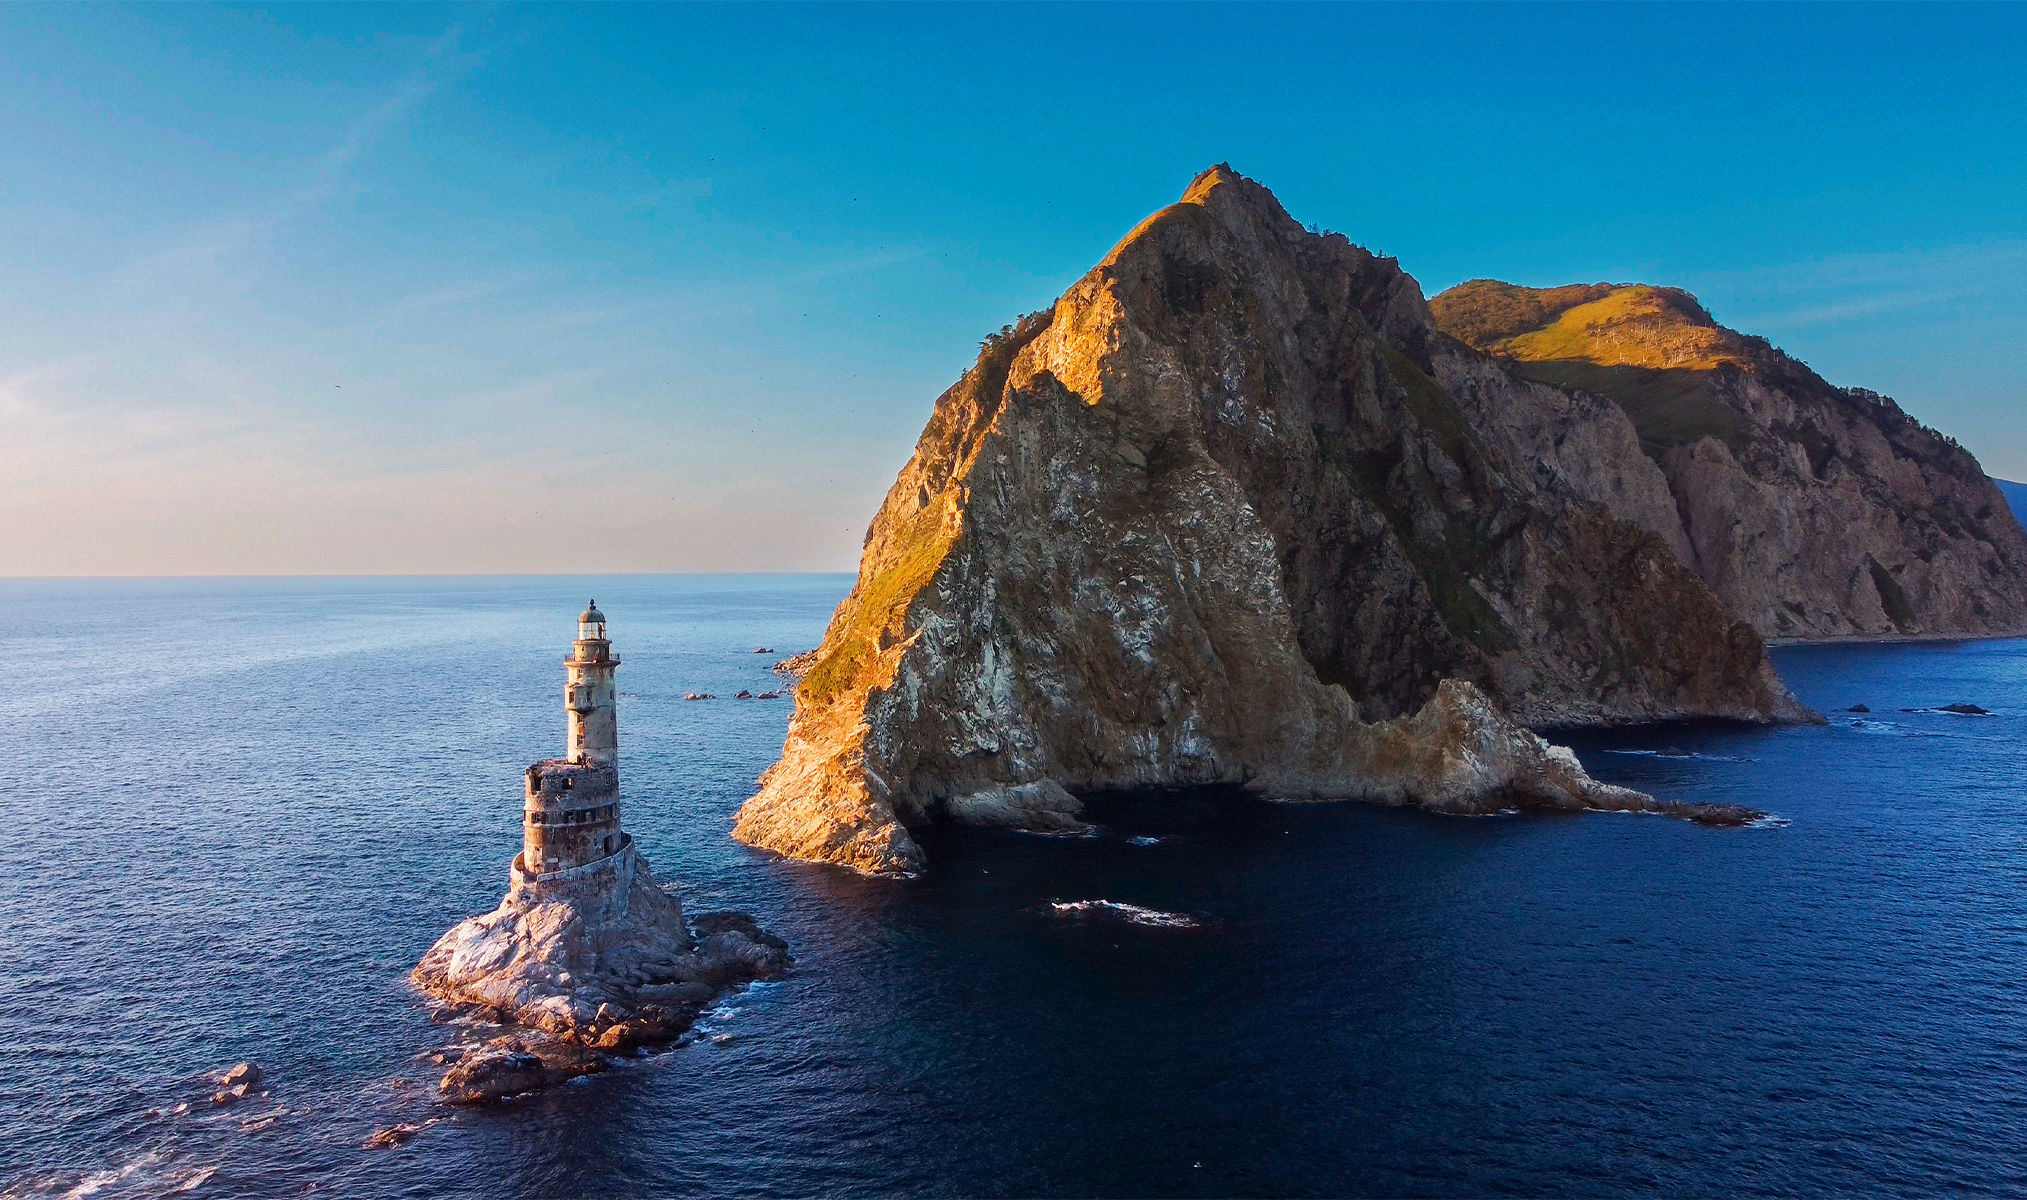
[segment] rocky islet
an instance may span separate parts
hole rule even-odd
[[[438,1052],[439,1063],[449,1067],[438,1086],[442,1099],[459,1103],[483,1102],[604,1069],[605,1057],[672,1040],[688,1029],[705,1005],[731,987],[781,975],[791,964],[786,945],[739,912],[710,913],[688,921],[673,886],[660,883],[621,825],[613,657],[604,615],[593,602],[581,615],[567,665],[565,755],[532,765],[524,775],[523,848],[509,868],[509,889],[496,910],[463,921],[444,934],[411,971],[419,989],[451,1006],[437,1016],[513,1027],[477,1045],[457,1045]]]

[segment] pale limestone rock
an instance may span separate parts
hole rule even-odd
[[[639,1043],[668,1041],[686,1030],[702,1007],[722,992],[753,980],[780,977],[791,963],[784,943],[762,931],[745,914],[719,913],[698,917],[695,937],[676,897],[656,884],[645,860],[628,847],[626,878],[620,886],[562,888],[530,879],[516,870],[508,895],[499,908],[456,925],[436,943],[412,972],[413,982],[437,998],[490,1011],[526,1031],[442,1056],[451,1065],[439,1085],[441,1097],[454,1103],[477,1103],[553,1084],[604,1067],[600,1051],[624,1052]]]
[[[618,1049],[680,1035],[707,1000],[728,987],[781,974],[789,964],[785,943],[763,932],[744,914],[720,913],[699,917],[694,937],[677,896],[662,886],[621,825],[614,671],[620,664],[607,637],[607,619],[593,601],[578,618],[578,636],[566,661],[566,757],[533,764],[524,775],[523,848],[510,865],[508,893],[496,910],[459,923],[439,939],[411,972],[412,982],[433,996],[542,1032],[544,1036],[506,1037],[472,1052],[454,1046],[439,1059],[454,1064],[439,1086],[445,1099],[476,1102],[559,1081],[603,1063],[587,1046]]]
[[[1018,828],[1036,831],[1070,833],[1090,828],[1081,818],[1083,804],[1052,779],[1014,786],[993,788],[951,798],[944,803],[950,818],[963,824]]]

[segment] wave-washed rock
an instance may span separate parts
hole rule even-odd
[[[739,814],[735,837],[786,854],[886,873],[919,870],[924,860],[906,825],[940,818],[1052,830],[1076,827],[1084,792],[1221,782],[1289,800],[1360,799],[1468,813],[1518,806],[1660,810],[1648,796],[1592,781],[1573,755],[1523,728],[1713,716],[1760,722],[1810,719],[1769,666],[1759,634],[1733,616],[1662,538],[1578,489],[1486,410],[1534,386],[1439,332],[1414,280],[1338,235],[1304,232],[1265,189],[1222,166],[1200,175],[1180,202],[1148,218],[1052,307],[987,340],[976,366],[945,394],[868,532],[858,580],[805,669],[783,755]],[[1461,369],[1478,370],[1470,409],[1451,393]]]
[[[248,1062],[241,1062],[215,1076],[219,1088],[211,1097],[213,1104],[229,1104],[246,1098],[259,1088],[264,1079],[264,1072],[260,1067]]]
[[[523,1027],[478,1047],[459,1047],[440,1057],[451,1066],[439,1086],[441,1098],[454,1103],[476,1103],[555,1084],[603,1068],[605,1055],[672,1040],[691,1027],[698,1013],[721,993],[748,982],[782,976],[791,962],[785,942],[761,930],[747,914],[730,912],[704,914],[686,924],[679,898],[655,883],[646,859],[631,851],[630,878],[611,900],[588,900],[589,889],[545,889],[518,872],[507,896],[495,911],[468,919],[444,934],[414,969],[410,977],[424,991],[489,1021]]]

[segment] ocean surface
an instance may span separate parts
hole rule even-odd
[[[768,663],[815,643],[847,577],[0,581],[0,804],[0,1194],[89,1196],[1096,1195],[2022,1195],[2027,1173],[2027,642],[1786,648],[1776,662],[1803,699],[1833,716],[1822,728],[1674,727],[1572,737],[1594,774],[1672,798],[1754,804],[1778,819],[1732,831],[1634,815],[1444,817],[1351,804],[1289,806],[1210,792],[1105,798],[1090,838],[931,830],[927,875],[897,883],[769,858],[729,840],[731,817],[780,748],[789,702],[728,699],[773,685]],[[404,973],[447,926],[497,904],[517,842],[520,768],[561,748],[561,655],[589,596],[609,615],[620,668],[622,771],[628,828],[693,911],[744,907],[792,942],[794,972],[723,1001],[679,1047],[552,1092],[481,1111],[436,1109],[425,1054],[444,1040]],[[269,1096],[216,1108],[206,1074],[244,1058],[266,1068]],[[375,1127],[435,1119],[404,1147],[364,1149]],[[1986,718],[1918,711],[1955,701],[1992,709]]]

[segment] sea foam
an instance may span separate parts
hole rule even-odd
[[[1193,928],[1201,924],[1197,919],[1185,914],[1162,911],[1117,901],[1102,900],[1052,901],[1050,907],[1057,913],[1074,916],[1111,916],[1139,925],[1168,928]]]

